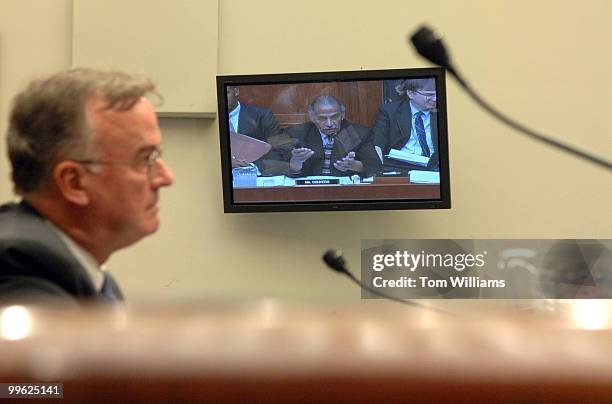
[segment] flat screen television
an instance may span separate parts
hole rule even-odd
[[[217,76],[217,85],[224,210],[230,212],[315,211],[429,209],[451,208],[449,169],[445,73],[441,68],[404,69],[305,73]]]

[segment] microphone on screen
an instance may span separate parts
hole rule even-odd
[[[450,314],[443,310],[421,304],[411,300],[406,300],[400,299],[379,291],[364,284],[351,273],[347,266],[346,261],[341,252],[342,251],[330,249],[325,252],[322,258],[329,268],[330,268],[349,277],[349,278],[363,289],[378,296],[404,304],[412,306],[440,312],[447,314]]]
[[[513,120],[497,110],[477,94],[460,75],[452,62],[440,35],[424,24],[409,38],[418,53],[431,62],[448,70],[472,98],[475,102],[492,115],[506,124],[531,138],[542,142],[557,148],[593,163],[602,166],[608,170],[612,170],[612,163],[599,157],[565,144],[546,135],[534,131]]]

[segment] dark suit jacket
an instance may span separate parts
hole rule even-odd
[[[356,174],[354,171],[347,171],[343,172],[336,169],[333,164],[344,157],[350,152],[355,152],[355,160],[362,161],[364,168],[364,172],[358,174],[361,176],[370,176],[376,173],[380,170],[381,163],[375,150],[371,131],[369,128],[343,120],[340,131],[335,138],[331,159],[331,175],[336,176],[348,176]],[[287,131],[292,138],[296,139],[297,143],[296,147],[305,147],[313,150],[315,154],[307,160],[304,163],[300,176],[317,175],[321,175],[322,171],[324,158],[323,145],[320,133],[317,127],[311,122],[306,123],[288,128]]]
[[[238,120],[238,132],[256,139],[264,141],[272,145],[272,150],[255,162],[263,175],[279,175],[286,174],[288,170],[288,164],[284,161],[286,158],[286,150],[291,147],[292,142],[286,134],[282,132],[278,122],[272,111],[266,108],[255,106],[251,104],[241,104],[240,114]]]
[[[280,127],[276,118],[273,114],[271,110],[249,104],[241,104],[240,112],[238,120],[238,132],[245,135],[267,142],[269,138],[278,135],[280,132]]]
[[[375,144],[382,149],[383,156],[387,155],[391,149],[400,149],[404,146],[411,136],[412,122],[412,114],[408,99],[384,104],[379,109],[379,113],[372,128]],[[437,169],[438,165],[438,143],[437,112],[431,112],[431,134],[434,147],[428,169]],[[384,157],[384,167],[388,168],[425,169],[389,159]]]
[[[76,303],[76,299],[102,300],[86,271],[72,255],[51,225],[33,208],[24,201],[19,204],[11,203],[0,206],[0,302],[47,302]]]

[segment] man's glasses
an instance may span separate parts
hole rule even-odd
[[[146,166],[147,173],[150,179],[157,174],[156,168],[160,167],[156,164],[162,155],[162,150],[158,148],[155,148],[148,154],[142,159],[130,161],[114,161],[106,160],[86,159],[76,160],[78,159],[71,160],[78,163],[90,165],[125,165],[142,168]]]
[[[429,99],[433,99],[437,98],[436,93],[437,92],[432,92],[426,93],[419,91],[413,91],[416,93],[420,95]]]

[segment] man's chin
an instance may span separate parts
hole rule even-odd
[[[129,231],[126,227],[122,233],[121,231],[122,236],[116,240],[118,244],[115,249],[121,249],[132,245],[140,241],[148,236],[153,234],[158,230],[160,223],[156,216],[153,218],[149,218],[145,221],[138,223],[132,223],[129,227]]]
[[[158,230],[160,226],[160,222],[157,214],[149,217],[143,222],[142,222],[138,228],[138,238],[139,240],[153,234]]]
[[[148,223],[147,223],[145,236],[148,235],[155,233],[159,228],[160,224],[159,217],[158,219],[157,215]]]

